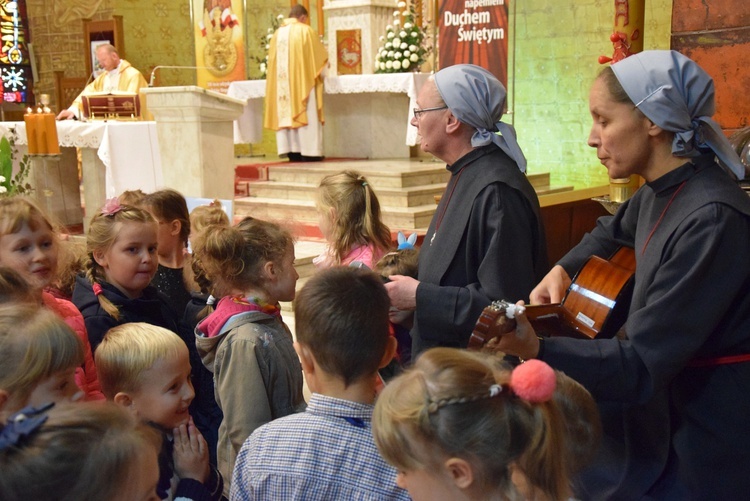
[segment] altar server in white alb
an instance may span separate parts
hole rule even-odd
[[[266,89],[266,104],[264,118],[264,127],[276,131],[278,156],[287,156],[290,161],[312,161],[321,160],[323,156],[323,72],[328,60],[327,52],[314,30],[306,24],[308,17],[308,11],[302,5],[296,5],[291,8],[288,18],[282,21],[282,25],[274,34],[270,42]]]
[[[104,70],[98,75],[94,81],[87,85],[69,108],[61,111],[57,116],[57,120],[74,119],[80,119],[82,115],[82,96],[98,93],[122,92],[138,94],[140,89],[147,86],[147,82],[141,73],[127,61],[120,58],[116,48],[108,43],[96,47],[96,57],[100,65]],[[144,102],[141,102],[141,115],[145,111]]]

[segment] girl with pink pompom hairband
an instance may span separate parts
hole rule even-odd
[[[433,348],[423,353],[412,367],[389,383],[378,398],[373,417],[373,435],[381,455],[399,471],[395,483],[407,490],[414,501],[429,500],[539,499],[554,500],[568,499],[571,495],[570,472],[566,464],[567,439],[565,417],[557,405],[555,395],[558,373],[541,360],[530,360],[512,370],[495,357],[487,354],[449,348]]]

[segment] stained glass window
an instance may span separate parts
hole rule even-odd
[[[2,87],[2,96],[3,102],[14,103],[25,103],[31,99],[30,87],[33,85],[31,63],[28,44],[29,36],[26,6],[25,0],[0,0],[0,80]]]

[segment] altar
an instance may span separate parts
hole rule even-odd
[[[81,156],[84,205],[87,209],[87,218],[83,221],[86,228],[93,211],[102,206],[106,198],[111,198],[126,190],[137,189],[150,192],[163,187],[161,160],[155,122],[141,121],[134,122],[100,121],[84,122],[69,120],[56,122],[61,151],[59,168],[54,169],[56,179],[51,179],[47,172],[40,176],[38,172],[32,172],[30,181],[38,192],[37,197],[41,200],[45,193],[49,195],[54,190],[65,191],[78,201],[78,205],[66,203],[58,217],[66,224],[73,224],[82,220],[78,179],[76,148],[80,148]],[[0,122],[0,134],[8,137],[15,129],[16,137],[15,141],[19,156],[27,153],[26,127],[24,122]],[[40,156],[34,160],[32,169],[49,169],[52,162]]]
[[[418,143],[417,129],[410,124],[416,104],[417,93],[430,75],[410,72],[386,74],[346,75],[326,77],[324,81],[324,151],[327,158],[409,158],[410,148]],[[228,96],[248,100],[243,113],[234,123],[234,140],[236,144],[257,143],[262,140],[263,104],[266,80],[233,81],[228,88]]]

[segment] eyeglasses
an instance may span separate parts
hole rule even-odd
[[[419,120],[420,115],[423,113],[431,111],[437,111],[441,110],[448,109],[448,106],[443,106],[439,107],[427,108],[422,109],[414,108],[413,111],[414,117]]]

